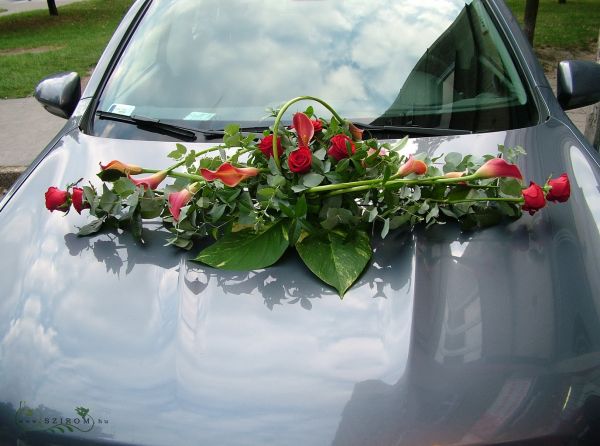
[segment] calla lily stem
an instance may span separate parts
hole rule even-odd
[[[338,122],[341,124],[345,122],[333,108],[329,104],[322,100],[318,98],[311,96],[301,96],[292,99],[286,102],[279,111],[277,115],[274,123],[273,134],[273,158],[278,169],[281,170],[281,162],[280,162],[277,144],[279,124],[284,114],[290,106],[297,102],[304,100],[311,100],[319,103],[329,110]]]

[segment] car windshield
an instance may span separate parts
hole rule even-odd
[[[303,95],[319,96],[333,106],[341,116],[363,124],[410,126],[476,132],[499,130],[529,126],[537,121],[537,113],[522,77],[493,21],[480,1],[450,0],[372,0],[368,1],[334,0],[153,0],[104,87],[98,103],[98,111],[150,118],[192,129],[221,129],[231,121],[250,127],[269,126],[274,120],[269,110],[277,109],[288,99]],[[124,129],[126,123],[109,121],[96,116],[93,133],[102,136],[143,139],[149,135]],[[315,107],[317,114],[328,115],[324,110]]]

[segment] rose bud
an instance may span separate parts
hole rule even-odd
[[[560,202],[564,202],[568,200],[570,196],[570,183],[567,174],[563,173],[559,178],[548,180],[548,185],[551,186],[551,189],[546,196],[547,201]]]
[[[510,177],[522,180],[522,175],[519,169],[516,165],[507,163],[506,161],[500,158],[493,158],[482,165],[474,174],[478,178],[483,179],[501,177]]]
[[[167,176],[167,171],[160,171],[148,177],[137,179],[135,179],[128,175],[129,178],[136,186],[145,188],[146,189],[151,188],[149,189],[155,190],[160,184]]]
[[[65,212],[69,210],[70,205],[69,201],[70,197],[68,192],[64,190],[61,190],[53,186],[49,187],[45,194],[45,204],[47,209],[51,211],[59,210]]]
[[[202,167],[199,171],[203,178],[207,181],[213,181],[218,179],[226,185],[230,187],[235,187],[242,181],[247,178],[255,176],[259,174],[260,170],[252,167],[242,168],[238,168],[226,162],[221,165],[214,171]]]
[[[273,155],[273,134],[267,136],[260,140],[258,147],[263,154],[268,158],[271,158]],[[282,154],[283,150],[280,136],[277,141],[278,154]]]
[[[348,149],[348,145],[352,154],[354,154],[356,150],[355,146],[351,139],[347,136],[343,134],[338,134],[333,136],[330,141],[331,145],[327,152],[329,156],[333,158],[337,161],[339,161],[350,156]]]
[[[312,153],[308,147],[301,147],[289,153],[288,160],[288,166],[291,172],[302,174],[306,173],[311,169],[312,157]]]
[[[401,178],[413,173],[417,175],[422,175],[426,173],[427,169],[427,165],[424,161],[415,159],[413,155],[410,155],[407,161],[400,167],[395,176]]]
[[[524,203],[522,207],[523,211],[528,211],[531,216],[538,210],[542,208],[546,205],[546,201],[544,197],[544,192],[542,188],[534,182],[530,182],[530,186],[522,191],[522,194],[524,199]]]
[[[83,189],[78,187],[73,187],[72,192],[72,204],[79,215],[83,209],[90,209],[90,204],[84,201]]]

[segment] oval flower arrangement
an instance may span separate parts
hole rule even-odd
[[[402,149],[408,139],[391,144],[363,138],[363,133],[356,125],[341,118],[328,104],[317,98],[305,96],[290,100],[277,112],[273,127],[259,138],[252,134],[244,135],[236,124],[227,126],[222,144],[196,153],[180,144],[168,155],[176,161],[168,169],[154,170],[114,160],[100,167],[103,187],[67,185],[66,190],[50,187],[45,196],[47,209],[68,212],[72,205],[79,214],[86,208],[95,219],[79,230],[79,235],[90,235],[108,226],[128,229],[137,240],[143,240],[142,221],[160,217],[172,235],[168,244],[191,250],[195,239],[212,236],[216,242],[198,253],[195,260],[216,268],[235,270],[255,270],[271,266],[290,248],[295,248],[308,269],[343,296],[367,266],[372,254],[370,235],[376,230],[384,238],[390,230],[409,230],[418,225],[428,226],[456,219],[464,229],[483,227],[502,220],[519,218],[523,211],[534,213],[545,206],[547,201],[564,202],[570,197],[570,186],[566,173],[541,185],[531,182],[527,188],[522,185],[522,174],[514,162],[524,151],[520,148],[500,148],[499,156],[487,155],[479,159],[453,152],[431,160],[424,156],[402,155]],[[305,112],[294,114],[291,128],[280,127],[281,117],[292,104],[307,99],[319,102],[333,114],[331,120],[317,119],[311,106]],[[173,185],[160,187],[168,176],[176,180]]]

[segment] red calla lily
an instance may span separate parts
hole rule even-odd
[[[160,184],[167,176],[167,171],[160,171],[148,177],[137,179],[133,178],[128,175],[129,179],[137,186],[144,187],[146,189],[151,188],[149,189],[155,190]]]
[[[293,127],[296,131],[298,137],[299,147],[308,147],[310,141],[314,135],[315,129],[310,119],[306,114],[302,113],[296,113],[293,117]]]
[[[199,189],[200,184],[196,182],[190,185],[178,192],[172,193],[168,195],[169,210],[175,221],[179,221],[180,216],[181,212],[181,208],[185,206],[191,200],[194,195]]]
[[[200,173],[206,181],[213,181],[218,179],[226,185],[230,187],[235,187],[246,178],[255,176],[259,174],[259,169],[250,167],[244,168],[239,168],[234,166],[229,163],[223,163],[218,169],[214,171],[204,168],[200,168]]]
[[[506,161],[500,158],[494,158],[485,163],[473,174],[478,178],[484,179],[488,178],[505,177],[510,177],[522,180],[522,175],[519,169],[516,165],[507,163]]]

